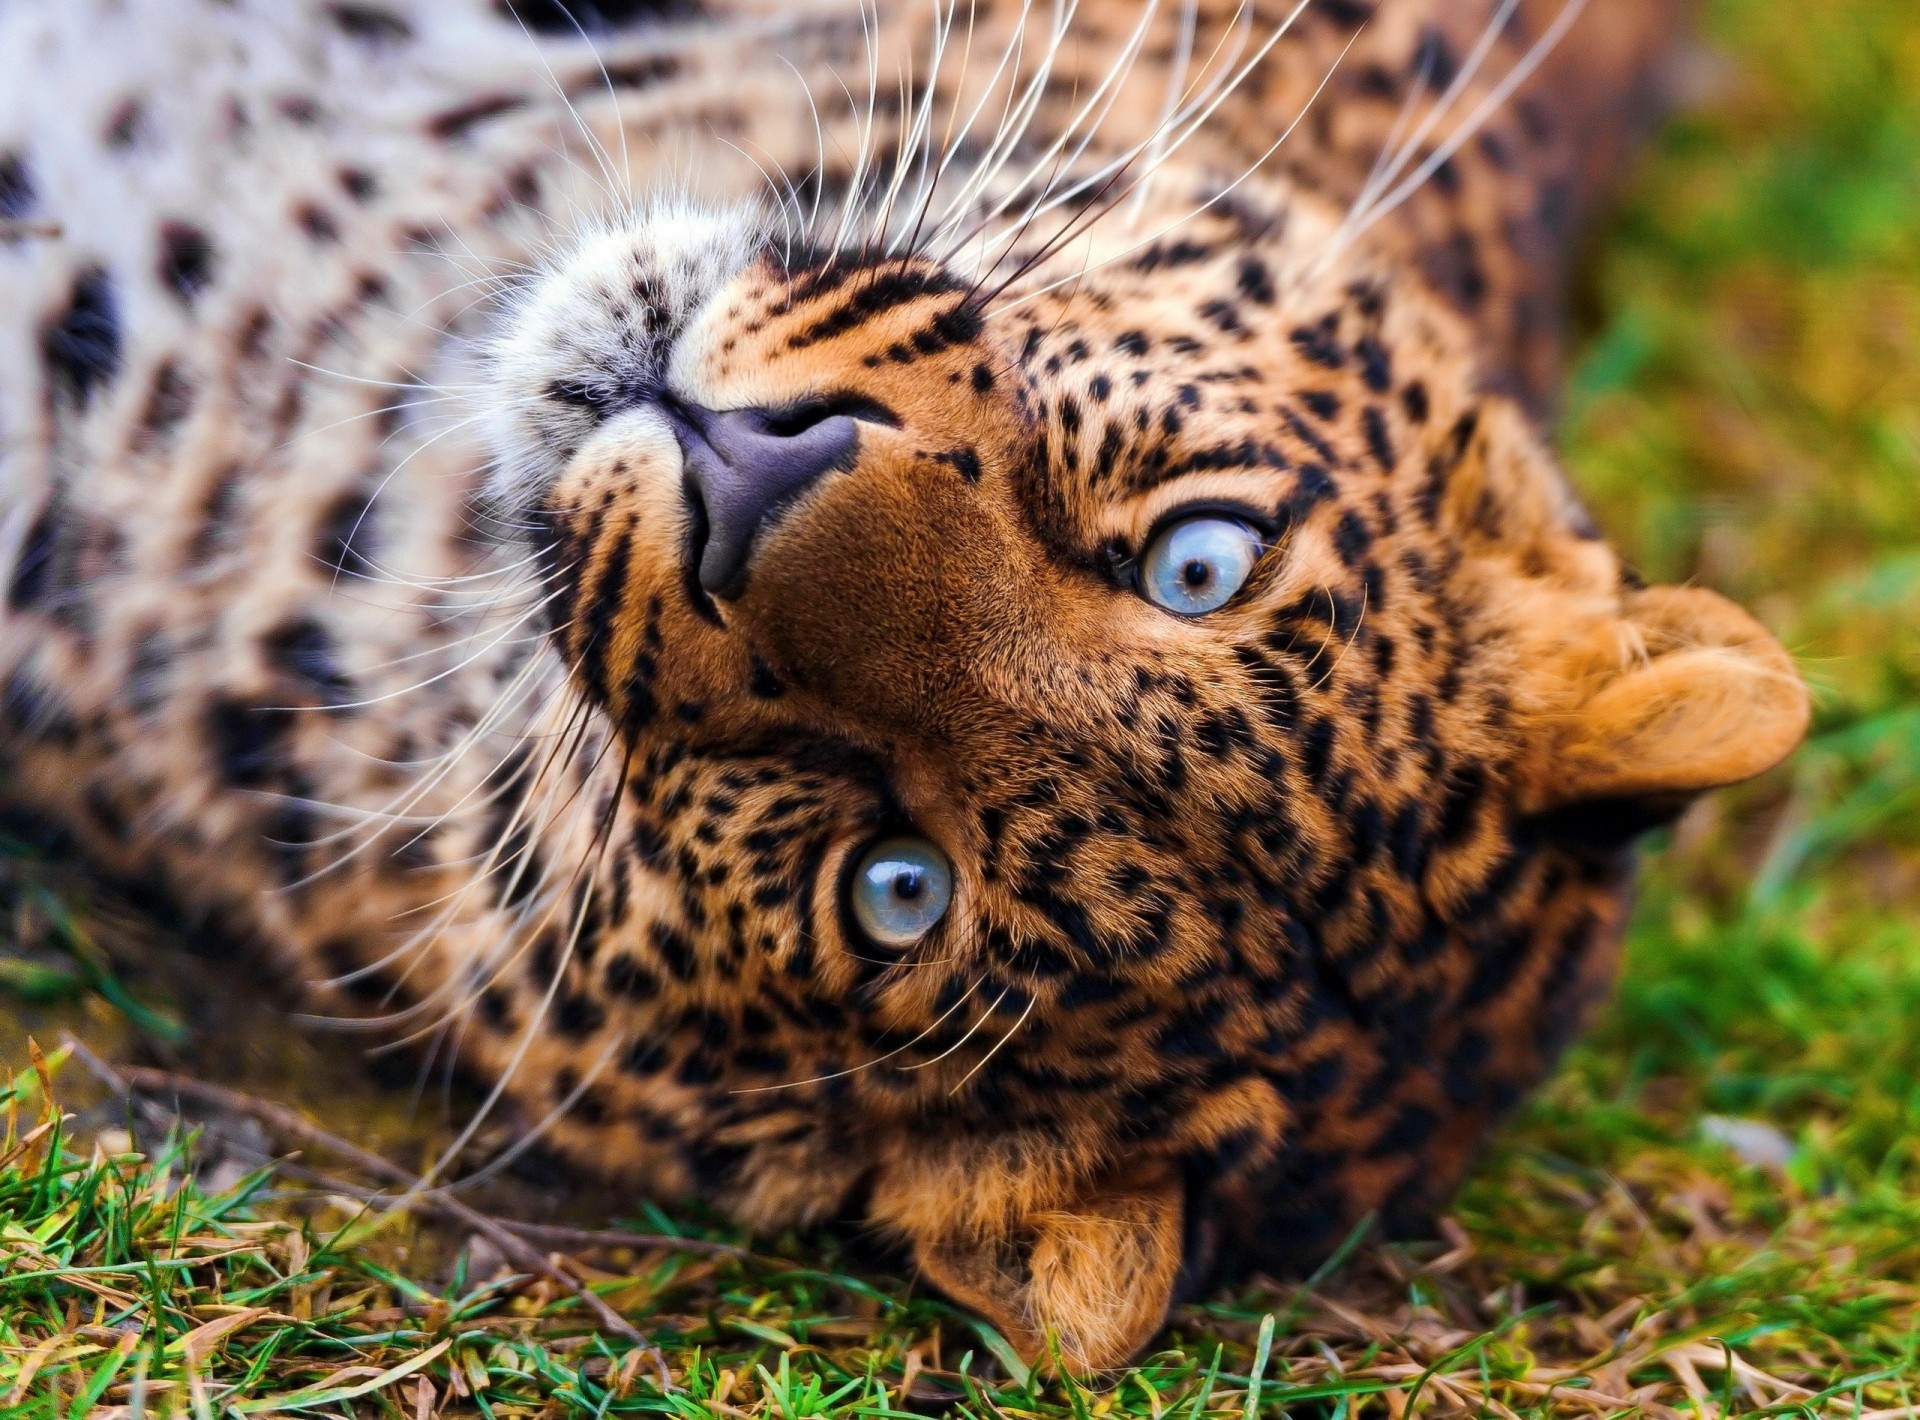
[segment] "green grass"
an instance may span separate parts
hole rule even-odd
[[[182,1140],[133,1157],[70,1063],[55,1086],[83,1111],[64,1126],[32,1070],[6,1087],[6,1144],[0,1147],[0,1415],[79,1416],[95,1405],[222,1416],[292,1408],[327,1414],[883,1416],[951,1407],[972,1416],[1193,1417],[1447,1413],[1607,1415],[1661,1407],[1704,1413],[1852,1415],[1920,1403],[1920,166],[1920,12],[1907,0],[1714,0],[1705,28],[1719,54],[1704,105],[1668,129],[1588,266],[1580,300],[1588,331],[1570,385],[1563,449],[1602,521],[1650,577],[1710,583],[1754,606],[1795,651],[1819,691],[1815,738],[1789,768],[1686,818],[1650,864],[1615,1005],[1473,1175],[1443,1246],[1357,1249],[1311,1287],[1253,1287],[1183,1311],[1155,1356],[1097,1388],[1021,1375],[997,1336],[858,1257],[856,1241],[827,1235],[754,1240],[751,1258],[695,1256],[655,1244],[584,1254],[579,1273],[661,1347],[674,1384],[663,1391],[646,1350],[591,1330],[577,1299],[547,1279],[482,1277],[435,1224],[363,1213],[341,1189],[262,1175],[195,1182]],[[0,886],[15,915],[0,930],[1,1047],[24,1065],[24,1029],[72,1025],[107,1054],[137,1034],[152,1048],[193,1013],[166,973],[140,972],[73,891],[35,896],[50,871],[15,858]],[[1747,1164],[1718,1141],[1730,1120],[1763,1125],[1790,1151],[1778,1165]],[[308,1066],[254,1074],[311,1104]],[[674,1222],[651,1212],[629,1221],[656,1234]]]

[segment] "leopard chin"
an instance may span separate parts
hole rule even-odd
[[[1599,200],[1678,17],[1660,0],[1502,5],[1497,27],[1438,0],[1169,9],[1085,0],[1061,21],[1012,4],[867,13],[832,0],[795,15],[718,2],[663,26],[616,6],[592,43],[459,0],[369,30],[322,6],[282,24],[145,2],[103,48],[78,4],[0,13],[0,224],[0,256],[0,795],[70,831],[99,863],[230,923],[309,983],[318,1007],[382,1032],[445,1041],[581,1164],[665,1198],[697,1192],[755,1228],[859,1216],[897,1234],[926,1276],[1036,1359],[1113,1368],[1151,1342],[1175,1300],[1238,1270],[1312,1266],[1369,1214],[1396,1235],[1428,1227],[1494,1125],[1546,1073],[1612,979],[1640,832],[1781,761],[1805,731],[1808,697],[1789,657],[1755,620],[1710,590],[1644,586],[1598,535],[1542,440],[1573,216]],[[838,87],[838,66],[864,55],[920,77],[893,103]]]

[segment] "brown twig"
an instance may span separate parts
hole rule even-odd
[[[268,1128],[322,1148],[350,1161],[363,1172],[410,1191],[422,1181],[405,1169],[315,1125],[287,1106],[192,1077],[145,1067],[122,1067],[120,1072],[134,1087],[155,1092],[173,1091],[182,1098],[192,1098],[211,1107],[256,1118]],[[435,1207],[446,1201],[495,1223],[528,1240],[558,1247],[629,1247],[641,1250],[666,1250],[749,1259],[751,1252],[733,1245],[664,1234],[633,1233],[620,1230],[591,1230],[525,1222],[482,1214],[447,1198],[444,1190],[424,1189],[417,1196],[424,1206]]]
[[[663,1250],[744,1260],[751,1260],[756,1255],[748,1249],[729,1244],[665,1234],[632,1233],[616,1229],[582,1229],[501,1219],[502,1224],[527,1240],[557,1247],[606,1248],[625,1247],[640,1250]]]
[[[577,1298],[605,1328],[642,1346],[655,1363],[663,1389],[671,1386],[664,1356],[644,1335],[553,1257],[542,1254],[504,1223],[445,1193],[422,1190],[419,1176],[314,1124],[289,1107],[219,1085],[167,1071],[137,1066],[112,1067],[69,1033],[62,1043],[93,1073],[119,1094],[131,1097],[138,1091],[173,1094],[177,1100],[192,1100],[204,1106],[254,1119],[272,1132],[336,1154],[370,1176],[405,1190],[411,1203],[484,1236],[507,1261],[519,1269],[548,1277]]]

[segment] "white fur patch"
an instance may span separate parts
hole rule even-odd
[[[486,491],[495,511],[508,519],[536,505],[600,421],[580,394],[601,392],[617,407],[663,385],[675,341],[763,246],[766,219],[749,205],[718,208],[673,199],[656,203],[629,219],[583,233],[570,252],[510,296],[495,335],[482,351],[479,424],[492,461]]]

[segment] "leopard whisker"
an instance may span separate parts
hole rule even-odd
[[[1003,112],[998,132],[951,204],[948,210],[968,210],[1017,152],[1018,145],[1041,106],[1056,62],[1080,0],[1055,0],[1055,16],[1046,49],[1037,62],[1033,73],[1022,89],[1016,69],[1010,79],[1009,105]],[[1026,20],[1031,8],[1024,5],[1015,39],[1024,53]]]
[[[997,1010],[999,1006],[1014,988],[1009,984],[979,1018],[951,1047],[928,1060],[916,1064],[894,1067],[900,1070],[921,1070],[941,1062],[963,1047]]]
[[[1134,69],[1162,0],[1148,0],[1141,6],[1141,15],[1116,61],[1076,113],[1072,115],[1052,141],[981,219],[983,224],[997,220],[1029,187],[1043,169],[1071,168],[1095,138],[1121,92],[1121,86]],[[1053,183],[1048,181],[1029,204],[1031,210],[1044,201]],[[1077,133],[1080,141],[1070,156],[1064,156]]]
[[[1041,210],[1050,210],[1093,191],[1096,200],[1065,223],[1059,233],[1030,258],[998,289],[1003,290],[1068,242],[1088,232],[1116,208],[1141,183],[1148,180],[1206,125],[1218,108],[1238,89],[1287,33],[1313,0],[1303,0],[1279,23],[1263,45],[1215,91],[1208,90],[1176,118],[1181,131],[1130,183],[1108,199],[1104,190],[1127,171],[1152,139],[1144,140],[1103,168],[1054,195]],[[1271,157],[1301,122],[1340,65],[1337,60],[1302,110],[1274,143],[1227,188],[1152,236],[1108,260],[1112,260],[1152,243],[1224,198]],[[1084,269],[1072,279],[1080,279],[1098,265]]]
[[[1026,20],[1031,13],[1033,0],[1022,0],[1020,13],[1008,43],[956,137],[950,124],[936,178],[936,184],[959,155],[980,116],[999,89],[1002,76],[1012,65],[1014,75],[1018,73],[1019,56],[1024,52]],[[971,202],[978,171],[963,180],[960,190],[950,199],[925,243],[927,249],[932,250],[941,233]],[[1001,113],[996,123],[996,134],[1003,131],[1019,88],[1017,79],[1010,79]],[[969,0],[970,20],[967,55],[971,55],[973,0]],[[942,260],[947,254],[935,253]]]
[[[1354,221],[1345,236],[1330,243],[1313,270],[1323,270],[1370,229],[1401,206],[1474,137],[1551,54],[1587,7],[1588,0],[1568,0],[1544,33],[1444,142],[1412,173]]]
[[[1038,1001],[1038,995],[1033,995],[1020,1016],[1000,1039],[948,1092],[949,1098],[957,1093],[1017,1034],[1031,1015]]]
[[[417,692],[457,674],[466,669],[509,640],[513,631],[519,629],[517,624],[463,659],[427,678],[410,685],[358,700],[333,703],[329,708],[340,711],[362,709]],[[561,594],[557,589],[540,603],[522,614],[521,622],[535,614],[541,607]]]
[[[838,249],[847,245],[857,211],[865,202],[864,194],[869,174],[873,137],[877,118],[879,73],[878,28],[879,23],[878,2],[874,0],[873,13],[870,21],[867,0],[860,0],[859,7],[868,80],[865,112],[861,112],[855,99],[856,156],[833,245]]]
[[[1358,38],[1357,34],[1348,43],[1295,117],[1272,144],[1231,182],[1175,220],[1164,225],[1155,233],[1085,267],[1080,271],[1024,292],[1001,308],[1014,309],[1065,285],[1081,280],[1087,275],[1151,245],[1197,216],[1222,202],[1249,178],[1290,138],[1324,92]],[[1005,290],[1008,283],[1004,283],[996,297]],[[1094,220],[1106,214],[1102,211]]]
[[[1353,213],[1371,202],[1382,186],[1391,181],[1391,173],[1397,172],[1402,155],[1408,151],[1405,132],[1418,108],[1421,95],[1430,86],[1436,55],[1435,47],[1427,45],[1422,48],[1419,64],[1408,85],[1407,93],[1398,110],[1393,124],[1359,192],[1341,220],[1344,226]]]
[[[1180,9],[1180,25],[1161,117],[1154,130],[1154,146],[1147,153],[1150,175],[1154,169],[1160,143],[1182,100],[1181,87],[1186,81],[1191,62],[1198,21],[1198,0],[1185,0]],[[1152,181],[1151,174],[1147,180],[1139,184],[1133,196],[1128,221],[1130,225],[1138,220],[1151,190]],[[1242,5],[1239,12],[1247,13],[1246,7]]]
[[[624,1037],[615,1037],[569,1092],[523,1134],[514,1139],[503,1151],[470,1173],[432,1188],[424,1196],[448,1196],[480,1185],[498,1176],[529,1151],[582,1099],[627,1041]]]
[[[959,998],[916,1036],[895,1049],[857,1066],[813,1077],[768,1086],[736,1088],[728,1092],[732,1094],[751,1094],[766,1093],[820,1083],[853,1075],[889,1060],[911,1048],[932,1034],[971,997],[986,977],[977,977]]]
[[[802,231],[810,235],[817,229],[820,201],[825,186],[826,164],[826,151],[824,129],[818,106],[810,84],[797,66],[787,56],[781,55],[777,59],[796,79],[807,102],[815,134],[816,160],[812,173],[814,180],[813,199],[802,225]]]
[[[1367,590],[1363,582],[1360,607],[1352,634],[1342,645],[1339,653],[1320,680],[1309,688],[1316,692],[1330,682],[1348,653],[1356,643],[1367,614]],[[1333,593],[1328,589],[1329,615],[1334,615],[1335,607]]]
[[[500,1081],[465,1129],[421,1177],[422,1188],[452,1162],[470,1141],[512,1081],[559,990],[576,951],[592,905],[594,877],[590,873],[602,867],[621,799],[617,792],[609,797],[609,806],[595,830],[595,841],[559,896],[562,900],[580,886],[580,903],[542,1000],[531,1016],[514,1055],[502,1071]],[[630,746],[625,749],[616,783],[625,783],[633,752]],[[596,772],[613,741],[609,740],[582,776],[584,781]],[[476,997],[470,993],[461,1009],[470,1010]]]
[[[508,695],[503,694],[462,738],[434,763],[434,768],[388,806],[390,812],[403,812],[431,793],[477,743],[486,736],[512,707]],[[381,836],[376,832],[337,859],[326,864],[296,882],[295,886],[303,885],[351,861]],[[348,833],[319,840],[322,845],[346,841],[352,836]],[[524,673],[531,677],[538,660],[532,659]]]
[[[477,962],[468,977],[479,985],[452,979],[424,994],[411,1006],[378,1022],[387,1029],[433,1010],[444,998],[452,998],[445,1011],[416,1032],[378,1047],[382,1051],[402,1049],[471,1009],[473,1002],[526,952],[563,901],[566,893],[551,888],[529,894],[526,906],[499,941],[491,962]],[[481,884],[492,880],[492,866],[438,901],[443,910],[380,963],[363,968],[343,979],[357,979],[403,958],[413,958],[393,987],[397,990],[413,972],[420,952],[440,937],[469,893]],[[574,731],[556,741],[516,813],[527,809],[537,788],[555,761],[569,761],[591,721],[591,706],[578,702],[570,719]],[[511,824],[501,832],[487,858],[496,864],[500,851],[513,835]],[[515,867],[514,884],[524,871],[532,844],[531,836]],[[551,790],[540,816],[551,823]],[[582,912],[589,905],[591,893],[582,899]],[[414,910],[426,910],[437,904],[429,902]],[[514,888],[510,883],[502,892],[509,897]],[[538,1014],[528,1028],[538,1027]],[[582,777],[590,777],[597,763]]]
[[[919,162],[920,171],[919,190],[912,205],[913,221],[889,247],[889,254],[920,252],[926,219],[930,213],[949,154],[958,108],[957,103],[948,106],[946,130],[936,142],[929,122]],[[930,67],[929,88],[925,106],[930,118],[933,111],[947,45],[960,0],[949,0]],[[974,0],[969,0],[969,18],[958,76],[954,83],[956,98],[963,95],[971,54],[974,20]],[[940,17],[940,0],[934,0],[937,28]]]
[[[591,129],[547,60],[544,51],[522,18],[514,11],[515,18],[546,75],[547,82],[584,140],[599,170],[603,185],[601,191],[609,206],[617,210],[631,210],[634,204],[634,195],[630,186],[631,167],[624,160],[618,180],[612,169],[612,156]],[[620,118],[618,93],[593,41],[565,3],[558,8],[586,44],[596,62],[614,105],[617,125],[621,136],[623,161],[625,157],[625,123]],[[624,190],[624,195],[614,190],[617,185]]]

